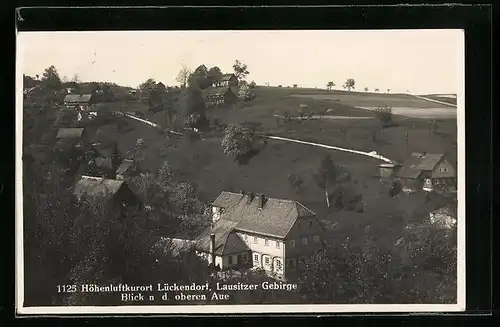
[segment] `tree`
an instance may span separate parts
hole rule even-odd
[[[151,78],[149,78],[138,87],[142,95],[149,97],[153,91],[156,87],[156,83],[155,79]]]
[[[196,128],[199,124],[203,124],[206,120],[206,109],[205,102],[202,97],[201,91],[197,88],[189,87],[179,93],[178,99],[175,104],[176,109],[176,113],[184,120],[183,123],[191,125]],[[197,121],[193,121],[194,118]]]
[[[256,86],[256,82],[255,81],[251,81],[248,86],[250,87],[248,88],[255,88]]]
[[[409,144],[410,136],[410,132],[406,131],[404,136],[406,147],[406,154],[408,157],[409,153]]]
[[[233,156],[235,157],[235,161],[239,157],[243,155],[247,154],[252,151],[255,142],[257,138],[253,130],[247,127],[237,124],[231,124],[226,127],[224,136],[221,144],[223,151],[226,155]]]
[[[111,157],[112,165],[113,172],[115,172],[122,162],[122,156],[119,150],[117,141],[113,145]]]
[[[79,81],[79,76],[78,74],[74,74],[71,81],[77,83],[79,83],[80,79]]]
[[[329,81],[327,84],[327,89],[330,90],[334,87],[332,86],[336,86],[335,85],[333,81]]]
[[[317,172],[314,177],[318,186],[324,190],[325,196],[325,200],[328,208],[330,208],[330,193],[332,189],[336,187],[339,177],[339,173],[338,169],[335,164],[331,159],[330,156],[326,155],[321,162],[320,166]]]
[[[183,65],[176,78],[176,81],[180,83],[182,89],[185,89],[188,84],[189,78],[191,74],[191,71],[187,66]]]
[[[191,73],[188,79],[188,83],[190,87],[196,87],[201,89],[205,89],[207,88],[212,84],[208,77],[208,70],[205,65],[200,65]]]
[[[393,108],[388,105],[382,105],[373,110],[373,111],[375,115],[383,125],[384,126],[388,126],[391,124],[392,120],[392,109]]]
[[[368,87],[365,87],[364,90],[366,94],[369,90]]]
[[[207,78],[210,83],[210,84],[214,84],[218,85],[221,79],[223,74],[219,67],[215,66],[209,69],[207,74]]]
[[[236,60],[233,65],[234,74],[237,78],[238,80],[238,82],[245,80],[246,76],[250,73],[249,72],[247,69],[247,65],[242,63],[238,60]]]
[[[56,68],[52,65],[44,71],[44,72],[41,79],[42,85],[42,86],[46,88],[54,91],[60,89],[62,83]]]
[[[299,86],[297,84],[293,84],[293,88],[297,88]]]
[[[391,89],[388,88],[387,91],[387,93],[390,93]]]
[[[355,89],[355,80],[351,78],[348,78],[344,84],[343,87],[347,89],[348,91],[352,91],[350,90]]]
[[[377,89],[376,87],[374,91],[378,93],[379,91],[378,87]]]
[[[290,187],[294,188],[296,191],[300,191],[301,187],[304,182],[301,176],[293,173],[288,176],[288,180]]]
[[[36,86],[37,84],[36,80],[33,77],[23,74],[23,87],[26,88],[30,88]]]

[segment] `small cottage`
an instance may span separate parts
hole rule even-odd
[[[89,109],[92,103],[92,95],[90,94],[67,94],[63,102],[65,107],[74,109],[85,110]]]
[[[404,187],[403,191],[415,191],[415,186],[421,187],[422,190],[427,191],[434,191],[443,193],[450,192],[456,192],[456,173],[454,168],[450,162],[444,158],[443,154],[413,153],[404,163],[395,175],[403,182]]]
[[[120,208],[127,207],[131,207],[140,205],[140,202],[137,197],[124,181],[111,179],[107,179],[99,177],[86,176],[82,176],[75,186],[73,194],[78,202],[80,202],[87,198],[100,198],[109,201],[112,205]]]
[[[230,73],[228,74],[223,74],[220,80],[213,83],[212,87],[216,88],[219,87],[234,87],[238,85],[238,80],[236,76],[234,74]]]
[[[75,147],[80,148],[78,147],[83,147],[85,143],[84,136],[84,128],[60,128],[56,137],[58,143],[61,144],[68,144]]]

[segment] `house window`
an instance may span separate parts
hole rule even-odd
[[[307,246],[307,238],[305,237],[303,238],[302,239],[302,245]]]
[[[278,248],[279,250],[280,246],[280,242],[278,241],[276,241],[276,248]]]
[[[446,168],[440,168],[440,172],[446,172],[449,170]]]
[[[265,246],[269,246],[269,240],[265,239]]]
[[[244,240],[247,240],[248,238],[248,237],[245,233],[244,235]]]
[[[228,263],[230,266],[233,262],[232,263],[233,260],[231,259],[233,259],[231,255],[229,256],[228,257]]]
[[[314,242],[318,243],[320,240],[319,236],[314,236]]]
[[[312,226],[312,220],[310,220],[309,223],[309,228],[313,227]]]
[[[257,244],[258,243],[258,239],[255,235],[254,240],[254,244]]]
[[[265,264],[268,265],[270,264],[270,259],[267,255],[264,260]]]
[[[258,262],[259,260],[259,255],[258,254],[254,254],[254,262]]]
[[[276,270],[281,271],[282,271],[282,267],[283,269],[281,259],[276,259]]]
[[[293,268],[295,265],[294,259],[289,259],[288,262],[290,267]]]
[[[295,240],[291,240],[290,243],[290,244],[292,248],[295,247]]]

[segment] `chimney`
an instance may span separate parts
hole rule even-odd
[[[211,233],[213,234],[210,234],[210,252],[211,264],[215,266],[216,257],[215,254],[215,234]]]
[[[264,203],[264,194],[257,194],[258,202],[258,207],[259,209],[263,209]]]

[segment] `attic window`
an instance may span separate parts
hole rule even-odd
[[[440,172],[446,172],[449,170],[446,168],[440,168]]]

